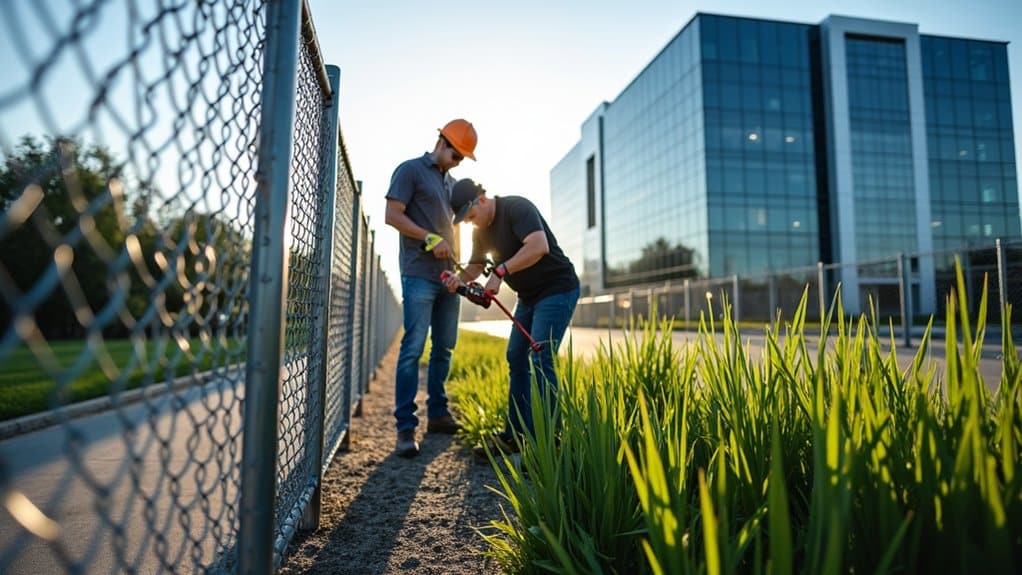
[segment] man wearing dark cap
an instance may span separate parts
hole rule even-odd
[[[556,406],[557,377],[554,371],[554,357],[573,314],[580,292],[579,281],[572,264],[560,248],[549,226],[534,204],[525,198],[516,196],[487,196],[484,188],[470,179],[461,179],[454,185],[451,201],[455,225],[463,221],[474,225],[472,254],[467,267],[444,280],[449,291],[454,292],[460,284],[470,282],[484,272],[487,253],[495,263],[484,288],[495,296],[505,283],[519,295],[514,317],[544,348],[530,354],[530,342],[516,329],[511,330],[506,353],[510,376],[508,414],[505,430],[490,439],[490,451],[513,452],[518,450],[514,435],[534,431],[531,407],[531,375],[535,373],[539,392],[546,398],[549,410]]]

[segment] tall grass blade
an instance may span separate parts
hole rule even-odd
[[[772,573],[776,575],[791,575],[793,567],[793,553],[790,512],[788,506],[787,490],[784,474],[780,434],[776,421],[772,426],[771,441],[771,461],[767,495],[769,510],[768,516],[770,543],[770,559],[772,567]]]

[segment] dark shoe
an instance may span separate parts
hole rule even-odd
[[[461,424],[454,419],[451,415],[446,415],[441,417],[429,419],[427,425],[427,433],[435,433],[453,435],[459,432],[462,428]]]
[[[419,453],[419,446],[415,438],[415,430],[408,430],[406,431],[399,431],[397,437],[397,442],[395,452],[399,457],[410,458],[417,456]]]
[[[484,445],[475,446],[473,449],[473,454],[477,459],[485,461],[489,459],[488,452],[495,457],[502,455],[511,455],[520,452],[519,447],[514,439],[508,439],[499,434],[495,434],[487,438]]]

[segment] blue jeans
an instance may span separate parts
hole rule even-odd
[[[535,373],[538,391],[548,399],[548,409],[555,407],[558,382],[554,367],[554,358],[575,309],[580,293],[579,287],[570,291],[545,297],[532,305],[526,304],[519,300],[515,308],[514,317],[537,342],[543,344],[543,350],[538,353],[531,353],[529,341],[513,325],[507,348],[506,357],[508,362],[510,379],[508,402],[509,418],[503,436],[508,439],[512,432],[523,433],[523,428],[531,433],[534,429],[531,407],[531,375]]]
[[[459,295],[451,293],[439,282],[411,276],[401,276],[402,287],[404,330],[401,342],[396,372],[395,407],[394,414],[398,431],[414,430],[418,424],[415,399],[419,384],[419,361],[423,353],[427,334],[431,332],[431,349],[427,372],[427,415],[430,419],[450,415],[444,383],[449,373],[452,351],[456,343],[460,308]]]

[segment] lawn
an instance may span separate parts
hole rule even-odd
[[[164,383],[166,379],[205,371],[216,365],[231,365],[244,360],[244,342],[225,338],[176,340],[171,338],[137,340],[97,338],[93,340],[69,340],[48,342],[15,348],[3,358],[4,368],[0,375],[0,421],[22,416],[140,386]]]

